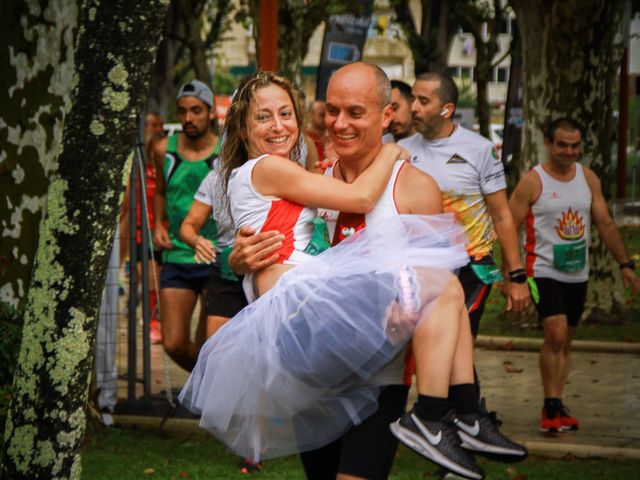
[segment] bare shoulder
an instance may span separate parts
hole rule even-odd
[[[515,188],[514,193],[518,198],[526,198],[533,202],[537,200],[541,193],[542,189],[542,183],[539,175],[533,168],[522,177]]]
[[[586,166],[582,165],[582,166],[584,173],[585,179],[591,190],[595,187],[599,188],[600,184],[600,180],[596,174],[593,170]]]
[[[406,162],[400,171],[398,175],[396,187],[394,193],[396,203],[401,213],[428,214],[442,213],[442,194],[435,180],[428,174]]]
[[[162,137],[157,139],[151,140],[150,145],[151,150],[153,153],[157,162],[163,159],[166,153],[168,140],[167,141],[167,137]]]

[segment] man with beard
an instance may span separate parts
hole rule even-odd
[[[203,300],[207,281],[212,273],[212,266],[195,263],[195,250],[179,239],[179,228],[189,210],[199,186],[210,170],[219,150],[218,137],[210,128],[215,113],[213,93],[205,83],[193,79],[182,86],[177,96],[177,109],[182,132],[156,142],[152,150],[156,166],[156,189],[154,197],[154,229],[153,242],[156,248],[163,250],[163,267],[160,284],[160,293],[162,338],[164,349],[175,362],[187,371],[191,371],[196,362],[199,349],[205,339],[205,318],[202,314],[194,342],[190,337],[190,321],[199,296]],[[216,239],[216,223],[210,217],[200,231],[200,235],[212,241]]]
[[[411,101],[412,91],[410,86],[405,82],[398,80],[391,80],[391,97],[392,115],[388,130],[392,134],[394,143],[417,133],[413,124],[411,108]]]
[[[513,193],[509,201],[517,226],[527,225],[524,247],[526,255],[527,275],[534,278],[539,294],[539,301],[536,305],[544,333],[544,341],[540,350],[539,363],[544,393],[544,399],[539,429],[545,432],[559,432],[579,429],[579,421],[569,413],[561,398],[571,367],[571,342],[584,309],[589,275],[589,242],[591,224],[596,227],[605,245],[619,265],[624,287],[631,287],[634,296],[640,287],[640,280],[635,272],[635,263],[628,255],[622,238],[608,210],[599,179],[592,170],[580,164],[581,128],[573,119],[564,117],[551,122],[545,132],[545,147],[548,159],[523,176]]]
[[[420,76],[413,85],[411,109],[414,123],[418,133],[398,142],[412,154],[411,163],[434,178],[443,194],[444,211],[453,211],[468,235],[467,248],[471,263],[460,270],[459,277],[465,292],[465,299],[469,313],[473,336],[477,335],[481,316],[493,282],[501,278],[492,257],[493,244],[496,236],[501,245],[506,276],[507,310],[521,311],[529,304],[530,298],[520,254],[514,221],[508,206],[503,165],[490,141],[453,122],[458,96],[457,86],[449,75],[436,72],[428,72]]]

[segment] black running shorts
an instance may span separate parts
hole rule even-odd
[[[491,291],[492,285],[483,283],[476,275],[468,264],[459,269],[458,278],[463,288],[465,299],[465,303],[469,316],[471,327],[471,331],[474,338],[478,335],[480,321],[484,311],[485,305]]]
[[[409,386],[399,385],[392,385],[383,388],[379,396],[379,406],[375,413],[359,425],[351,427],[343,436],[331,443],[321,448],[299,454],[308,480],[335,480],[338,473],[375,480],[387,480],[392,467],[398,445],[398,441],[391,433],[389,425],[404,414],[409,390]]]
[[[241,280],[235,281],[227,280],[220,278],[220,270],[218,265],[213,265],[212,274],[206,286],[205,311],[208,316],[216,316],[230,318],[234,316],[244,308],[247,304],[247,300],[244,293]]]
[[[572,283],[562,282],[548,278],[535,278],[540,298],[538,303],[535,305],[541,322],[548,317],[556,315],[566,315],[568,323],[568,325],[575,327],[579,322],[583,312],[586,299],[587,287],[587,282]]]

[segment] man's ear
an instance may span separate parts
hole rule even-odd
[[[392,117],[393,111],[391,104],[387,104],[383,109],[382,113],[383,115],[383,128],[386,129],[389,125]]]

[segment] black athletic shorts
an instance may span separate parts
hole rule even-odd
[[[335,480],[338,473],[361,477],[373,480],[386,480],[390,473],[398,446],[398,441],[390,431],[389,425],[404,414],[409,390],[409,386],[399,385],[391,385],[383,388],[379,396],[379,406],[375,413],[359,425],[351,427],[344,435],[333,442],[321,448],[299,454],[308,480]]]
[[[548,317],[556,315],[566,315],[569,326],[577,326],[583,313],[586,299],[587,289],[587,282],[572,283],[562,282],[548,278],[535,278],[540,298],[538,303],[535,305],[541,322]]]
[[[169,288],[186,289],[190,289],[199,294],[204,290],[212,273],[212,265],[193,264],[165,263],[162,268],[160,285],[161,289]]]
[[[463,288],[465,300],[465,304],[469,315],[471,327],[471,331],[474,338],[478,335],[480,320],[484,311],[485,305],[491,291],[492,285],[483,283],[472,270],[470,264],[468,264],[459,269],[458,278]],[[492,257],[488,256],[483,258],[489,259]]]
[[[208,316],[216,316],[230,318],[234,316],[239,312],[248,304],[242,286],[242,281],[231,281],[220,278],[220,270],[218,265],[213,265],[212,274],[206,286],[205,311]]]

